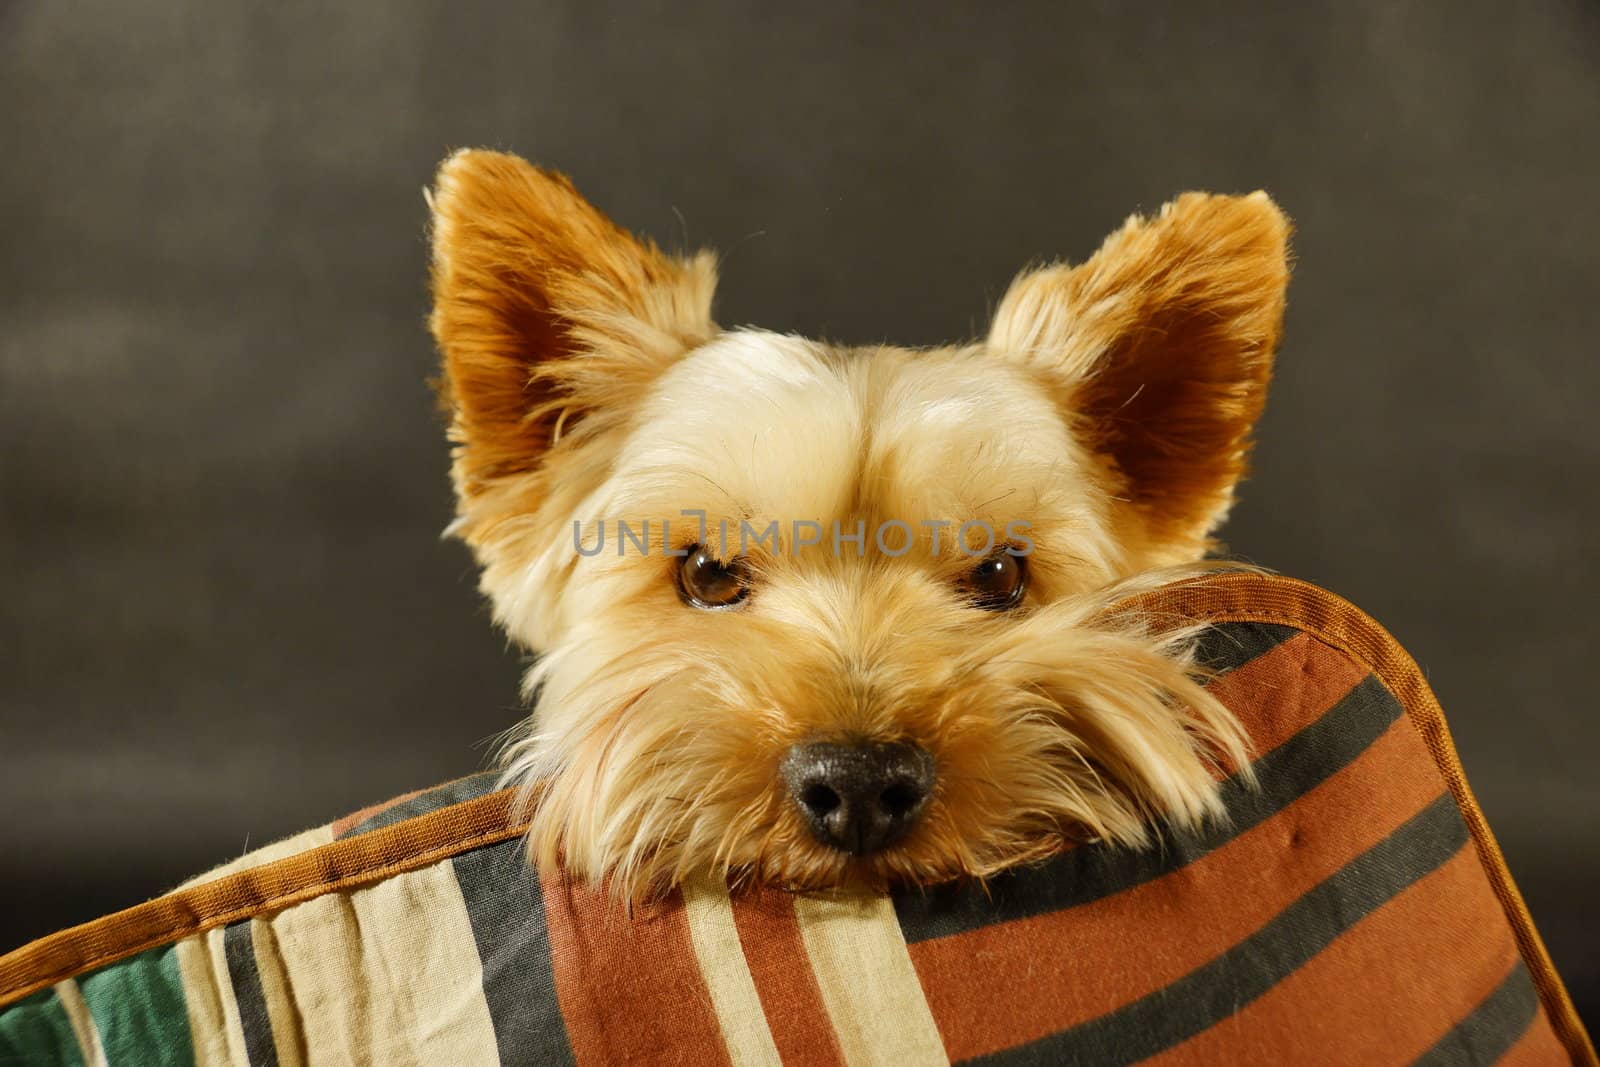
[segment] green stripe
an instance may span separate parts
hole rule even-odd
[[[1078,1063],[1125,1064],[1153,1056],[1230,1017],[1294,972],[1363,918],[1447,862],[1467,844],[1470,836],[1448,791],[1380,843],[1362,854],[1297,900],[1267,924],[1217,958],[1180,979],[1105,1016],[1027,1044],[970,1062],[1016,1065]],[[1316,1003],[1309,1002],[1304,1010],[1317,1011]],[[1391,1010],[1404,1011],[1404,1005],[1390,1005]]]
[[[1427,1067],[1464,1067],[1495,1062],[1509,1050],[1527,1031],[1535,1019],[1539,1005],[1538,994],[1520,958],[1507,976],[1492,993],[1416,1062]]]
[[[83,997],[97,1026],[108,1061],[117,1067],[194,1067],[194,1055],[175,947],[170,945],[134,956],[79,979]]]
[[[0,1064],[59,1065],[66,1067],[82,1067],[84,1062],[69,1020],[53,990],[47,990],[0,1010]]]
[[[1222,783],[1221,794],[1229,819],[1191,833],[1158,826],[1154,844],[1145,850],[1095,844],[1073,848],[1042,864],[1008,870],[981,884],[957,883],[926,890],[896,892],[894,905],[906,940],[913,943],[1088,903],[1123,891],[1178,870],[1270,818],[1359,757],[1402,715],[1401,706],[1374,676],[1369,676],[1312,724],[1254,762],[1259,788],[1252,788],[1236,776]]]

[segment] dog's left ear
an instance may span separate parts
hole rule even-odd
[[[482,498],[503,487],[526,499],[531,483],[525,476],[542,470],[559,443],[591,438],[628,418],[632,404],[667,366],[717,332],[710,315],[716,268],[709,252],[683,259],[662,253],[653,243],[633,237],[589,204],[565,177],[504,153],[469,149],[446,159],[428,196],[432,212],[432,330],[444,359],[444,395],[452,416],[453,476],[463,517]]]
[[[1107,465],[1124,543],[1132,545],[1140,567],[1199,558],[1232,502],[1234,487],[1244,473],[1252,428],[1262,410],[1281,329],[1288,273],[1288,221],[1264,192],[1242,197],[1184,194],[1149,219],[1134,216],[1090,260],[1076,267],[1057,265],[1022,274],[1014,281],[996,312],[987,343],[992,351],[1028,366],[1054,387],[1076,433]]]

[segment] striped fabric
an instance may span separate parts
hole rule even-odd
[[[1148,852],[1087,845],[989,881],[884,897],[802,896],[697,883],[629,914],[591,887],[526,867],[509,798],[484,774],[384,804],[235,861],[157,900],[0,956],[0,1064],[224,1065],[379,1064],[938,1064],[1595,1063],[1594,1054],[1466,785],[1437,706],[1415,666],[1378,626],[1330,594],[1287,579],[1231,574],[1157,593],[1136,606],[1165,616],[1217,620],[1204,654],[1220,675],[1213,688],[1251,730],[1259,789],[1224,781],[1230,822],[1198,835],[1166,831]]]

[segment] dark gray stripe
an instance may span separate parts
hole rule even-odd
[[[1294,627],[1262,623],[1224,623],[1209,627],[1199,639],[1196,650],[1197,660],[1208,669],[1219,673],[1234,670],[1278,646],[1301,632]]]
[[[226,927],[224,933],[224,953],[241,1021],[248,1061],[251,1067],[277,1067],[275,1044],[254,953],[250,919]]]
[[[342,839],[366,833],[494,792],[499,778],[498,772],[484,772],[434,788],[377,813],[340,835]]]
[[[1538,992],[1520,958],[1507,976],[1492,993],[1415,1063],[1429,1067],[1471,1067],[1495,1063],[1520,1040],[1532,1024],[1537,1014],[1539,1003]]]
[[[1099,844],[1071,849],[1039,865],[1007,871],[989,880],[984,886],[961,882],[921,892],[913,890],[896,893],[895,906],[906,941],[913,943],[1087,903],[1156,879],[1192,862],[1270,817],[1356,759],[1402,715],[1402,707],[1374,676],[1368,676],[1315,722],[1254,763],[1260,789],[1252,789],[1235,775],[1221,786],[1229,820],[1193,833],[1158,826],[1154,845],[1142,851]]]
[[[1006,1065],[1086,1063],[1111,1065],[1133,1063],[1169,1048],[1231,1016],[1283,980],[1364,917],[1445,863],[1466,845],[1470,836],[1448,791],[1397,830],[1312,889],[1252,935],[1207,964],[1176,981],[1109,1014],[1025,1045],[971,1061]]]
[[[492,1018],[501,1064],[572,1064],[574,1060],[557,1001],[549,939],[538,876],[528,862],[523,840],[517,839],[456,856],[452,862],[467,908],[482,967],[484,995]]]

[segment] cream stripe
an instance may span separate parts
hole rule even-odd
[[[369,956],[378,961],[387,973],[386,996],[397,1026],[414,1036],[418,1064],[484,1065],[499,1067],[498,1045],[483,988],[481,963],[468,912],[452,863],[447,861],[384,881],[352,895]]]
[[[209,882],[222,877],[257,867],[328,844],[334,840],[331,823],[313,828],[268,844],[182,883],[177,889],[186,889]]]
[[[196,1067],[211,1067],[215,1065],[248,1065],[248,1058],[235,995],[223,948],[224,928],[220,928],[177,942],[176,951],[190,1028]]]
[[[54,985],[54,991],[74,1033],[85,1067],[108,1067],[108,1062],[95,1024],[75,980],[70,978]]]
[[[175,948],[196,1067],[224,1067],[233,1062],[228,1045],[226,1017],[222,1001],[222,985],[214,971],[205,934],[180,940]]]
[[[217,927],[205,934],[208,959],[212,974],[216,976],[223,1017],[223,1025],[229,1056],[228,1062],[241,1065],[248,1065],[248,1053],[236,996],[225,952],[226,927]]]
[[[288,972],[278,940],[278,934],[274,924],[290,913],[285,911],[273,919],[251,919],[251,942],[263,999],[267,1012],[275,1054],[279,1067],[305,1067],[305,1037],[300,1030],[295,1007],[291,994]]]
[[[684,885],[683,894],[692,945],[708,989],[733,1066],[782,1065],[735,927],[730,897],[725,884],[706,882]]]
[[[284,969],[286,988],[312,1064],[366,1062],[390,1065],[499,1065],[492,1020],[483,994],[481,966],[470,922],[451,862],[443,862],[351,892],[325,895],[286,910],[271,920]]]
[[[853,1066],[874,1064],[897,1065],[949,1063],[888,896],[798,897],[794,904],[802,937],[832,1024],[847,1062]]]

